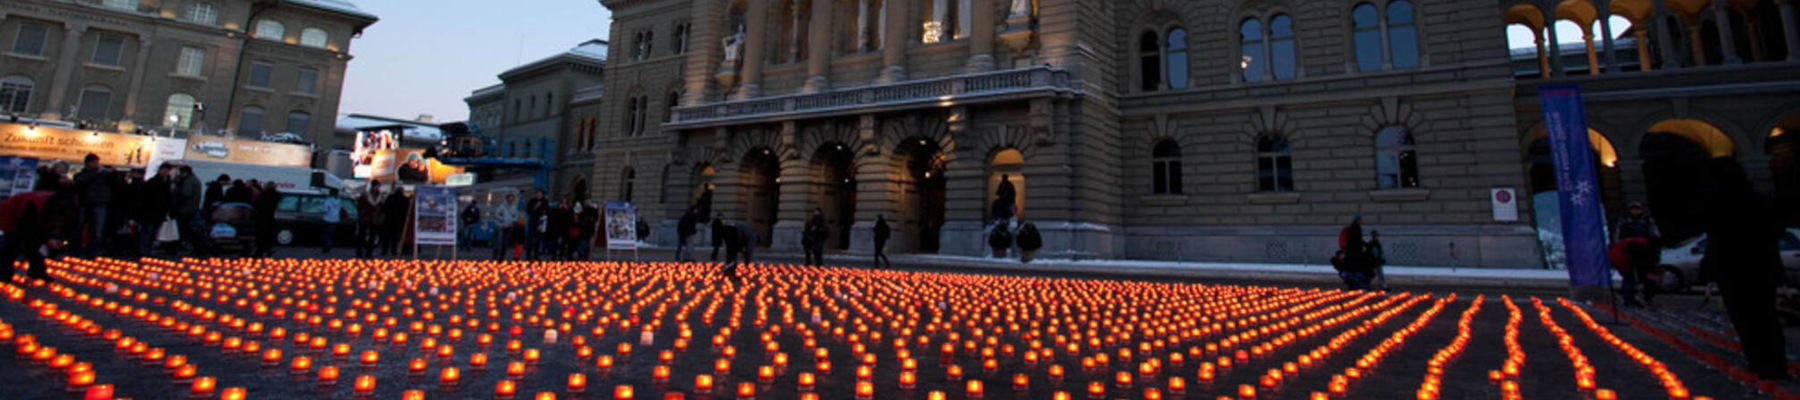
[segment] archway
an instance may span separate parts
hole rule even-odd
[[[944,173],[945,165],[945,155],[938,143],[922,138],[903,140],[895,153],[904,172],[900,202],[901,212],[901,225],[898,229],[904,232],[909,229],[916,233],[917,242],[916,251],[924,253],[934,253],[939,250],[941,233],[945,220],[945,208],[947,181]]]
[[[856,186],[854,160],[854,154],[848,146],[836,142],[819,147],[812,159],[812,175],[815,179],[816,189],[812,203],[821,208],[833,233],[827,244],[829,248],[843,250],[850,246],[850,236],[855,219]]]
[[[778,219],[779,201],[779,160],[773,151],[767,148],[758,148],[752,150],[744,156],[739,173],[740,193],[743,208],[741,214],[742,220],[758,233],[759,240],[756,246],[768,246],[772,239],[772,228]]]
[[[1705,210],[1698,195],[1704,178],[1704,165],[1710,158],[1734,156],[1734,146],[1728,137],[1717,128],[1702,121],[1690,119],[1673,119],[1658,123],[1649,129],[1640,143],[1640,156],[1644,162],[1643,168],[1648,204],[1667,244],[1678,243],[1701,233],[1704,226]]]
[[[710,163],[699,163],[693,171],[693,178],[694,186],[690,201],[690,206],[696,209],[703,221],[709,221],[713,216],[713,202],[715,185],[714,180],[715,169]]]
[[[1770,130],[1766,146],[1770,160],[1770,165],[1774,186],[1774,199],[1786,225],[1792,227],[1800,227],[1800,207],[1793,206],[1800,203],[1800,112],[1785,118]]]
[[[986,185],[987,217],[990,221],[1006,213],[1012,213],[1016,215],[1023,215],[1026,206],[1024,201],[1025,185],[1025,178],[1023,174],[1023,154],[1015,148],[1004,148],[994,154],[990,161]],[[1001,198],[1001,187],[1003,179],[1012,186],[1010,198]]]
[[[1590,144],[1595,154],[1595,167],[1603,208],[1610,222],[1622,214],[1624,206],[1623,187],[1619,168],[1617,166],[1618,157],[1615,147],[1606,137],[1597,131],[1589,128],[1588,132]],[[1526,161],[1529,165],[1530,181],[1531,186],[1528,194],[1535,196],[1540,193],[1557,190],[1554,163],[1547,134],[1541,127],[1533,132],[1533,139],[1527,147]]]

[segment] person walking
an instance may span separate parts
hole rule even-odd
[[[322,254],[331,254],[334,244],[334,239],[343,217],[343,209],[337,188],[329,188],[321,206],[322,218],[326,225],[322,229]]]
[[[891,229],[885,218],[885,214],[878,214],[873,228],[874,252],[874,264],[875,268],[883,268],[883,263],[886,262],[886,268],[892,268],[892,264],[885,253],[885,245],[891,236]]]
[[[201,186],[191,167],[186,165],[179,166],[174,192],[171,196],[171,213],[180,228],[182,242],[186,243],[191,250],[204,254],[207,250],[203,222],[199,218]]]
[[[22,255],[28,262],[27,278],[47,282],[55,282],[48,274],[44,254],[38,250],[44,248],[54,251],[64,247],[67,239],[65,229],[75,225],[77,217],[78,197],[70,190],[44,191],[40,190],[13,195],[0,204],[0,230],[5,232],[4,243],[0,245],[0,283],[11,283],[15,274],[15,263]]]
[[[158,165],[155,175],[140,185],[138,192],[140,205],[135,216],[141,231],[139,238],[139,255],[147,257],[153,255],[163,224],[170,222],[170,210],[173,182],[174,167],[169,164]]]
[[[282,196],[277,190],[274,182],[267,182],[261,194],[257,196],[252,205],[252,217],[253,223],[256,227],[256,248],[253,254],[258,257],[273,257],[272,251],[277,242],[278,228],[275,223],[275,215]]]
[[[1785,337],[1775,306],[1777,288],[1786,284],[1779,251],[1779,241],[1784,232],[1777,219],[1769,217],[1778,214],[1762,194],[1754,189],[1741,166],[1731,158],[1714,158],[1707,165],[1707,180],[1703,183],[1701,193],[1709,217],[1705,219],[1706,247],[1701,264],[1701,275],[1717,280],[1728,315],[1736,330],[1741,349],[1752,371],[1765,380],[1782,380],[1788,378]]]
[[[807,265],[812,266],[819,266],[823,264],[823,249],[830,235],[830,229],[826,221],[821,208],[815,207],[811,216],[804,225],[802,241]]]
[[[1363,290],[1369,288],[1372,272],[1365,248],[1366,244],[1362,229],[1362,215],[1354,216],[1352,222],[1340,231],[1339,240],[1340,248],[1332,259],[1332,264],[1349,290]]]
[[[681,262],[693,261],[689,249],[689,242],[691,237],[697,233],[697,226],[699,217],[697,208],[690,207],[683,216],[679,219],[677,227],[678,239],[676,253],[676,261]]]
[[[110,167],[102,165],[99,156],[90,153],[85,156],[83,170],[74,176],[75,189],[81,204],[77,238],[81,239],[79,248],[82,255],[88,258],[98,257],[105,245],[107,234],[106,230],[108,211],[112,195],[114,170]]]
[[[375,254],[375,248],[379,237],[378,233],[381,220],[380,209],[378,205],[381,188],[380,181],[372,181],[364,192],[357,197],[356,202],[358,217],[356,222],[357,254],[359,258],[372,258]]]

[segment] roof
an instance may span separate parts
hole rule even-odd
[[[601,99],[604,93],[604,85],[594,85],[589,87],[577,88],[574,92],[572,98],[572,102],[579,103]]]
[[[371,20],[378,19],[375,15],[362,11],[359,7],[347,0],[285,0],[289,3],[343,14],[371,19]]]
[[[403,140],[410,142],[437,143],[442,139],[443,135],[438,125],[403,119],[351,113],[340,115],[336,122],[336,129],[341,130],[354,131],[372,127],[385,127],[399,125],[407,127],[403,136]]]
[[[553,55],[509,69],[499,74],[503,81],[509,76],[523,74],[530,71],[551,66],[561,61],[567,61],[581,63],[587,63],[597,67],[603,67],[606,61],[605,54],[608,42],[601,39],[591,39],[576,46],[567,51]]]

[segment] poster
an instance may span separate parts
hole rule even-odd
[[[30,191],[34,183],[38,160],[32,158],[5,156],[0,156],[0,197],[10,196],[15,193],[22,193]]]
[[[184,158],[188,160],[207,160],[275,166],[302,167],[310,167],[312,155],[311,146],[294,144],[266,142],[254,140],[219,137],[196,136],[188,139]]]
[[[1492,213],[1494,221],[1506,222],[1517,221],[1519,217],[1517,197],[1516,190],[1509,188],[1495,188],[1491,190],[1490,198],[1492,207]]]
[[[1547,85],[1539,88],[1539,94],[1554,163],[1562,222],[1565,259],[1572,286],[1609,287],[1612,273],[1608,260],[1604,217],[1594,167],[1594,154],[1591,146],[1579,87],[1574,85]]]
[[[42,126],[36,127],[20,124],[0,124],[0,155],[26,157],[44,160],[61,160],[79,164],[87,154],[95,154],[101,158],[102,163],[110,165],[144,166],[151,155],[153,136],[120,134]]]
[[[414,193],[415,222],[414,236],[416,245],[439,245],[452,246],[456,244],[456,233],[457,229],[456,212],[457,205],[455,192],[449,188],[440,186],[417,186]]]
[[[384,150],[375,153],[366,169],[369,175],[359,175],[357,177],[372,180],[412,185],[419,184],[445,184],[451,175],[464,172],[462,168],[445,165],[434,159],[424,158],[424,151],[420,149],[399,149],[397,150]]]
[[[352,163],[353,177],[360,179],[371,179],[374,175],[376,170],[374,166],[377,155],[383,151],[397,150],[403,137],[403,127],[389,127],[370,130],[361,130],[357,132],[353,149],[350,155]]]
[[[158,166],[164,163],[184,160],[187,139],[154,137],[151,148],[145,167],[144,180],[148,180],[154,177]]]
[[[635,209],[632,203],[619,201],[606,201],[604,211],[604,220],[606,236],[606,245],[609,250],[629,250],[636,249],[636,216]]]

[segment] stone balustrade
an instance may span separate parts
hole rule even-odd
[[[952,103],[962,104],[1012,98],[1022,95],[1044,94],[1049,95],[1075,93],[1080,90],[1073,84],[1069,72],[1044,66],[954,75],[859,87],[843,88],[815,93],[775,96],[741,100],[714,102],[675,108],[673,120],[664,126],[678,129],[746,122],[781,116],[812,116],[879,111],[935,106]]]

